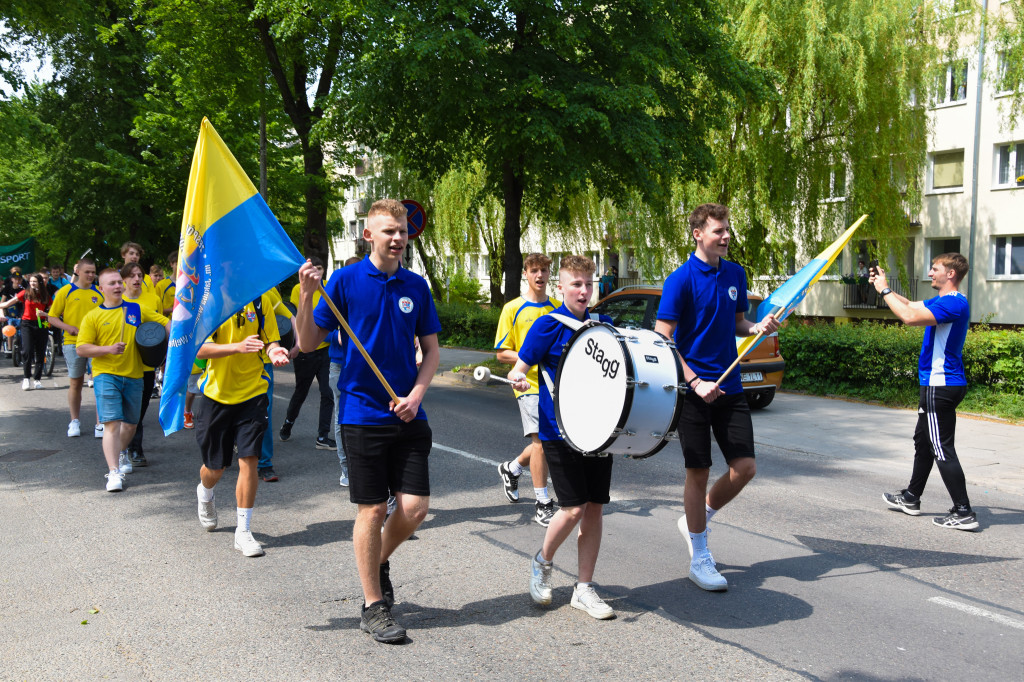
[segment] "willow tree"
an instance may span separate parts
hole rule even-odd
[[[946,19],[935,4],[918,0],[729,0],[724,6],[729,13],[737,56],[762,69],[773,83],[774,95],[757,104],[731,108],[729,127],[711,132],[711,146],[718,165],[709,181],[679,186],[680,203],[689,206],[708,200],[731,206],[737,231],[731,251],[734,257],[757,274],[781,274],[798,244],[811,253],[835,237],[840,226],[861,213],[873,212],[873,219],[861,231],[861,236],[874,238],[891,249],[906,236],[910,216],[916,215],[921,205],[921,183],[927,154],[928,126],[925,105],[935,85],[935,74],[943,59],[944,50],[952,50],[964,22],[974,18]]]
[[[621,200],[635,193],[654,206],[668,204],[673,179],[701,179],[715,166],[706,138],[710,129],[722,122],[722,103],[732,98],[744,99],[757,90],[759,81],[730,48],[718,3],[705,0],[684,3],[667,0],[622,0],[612,3],[593,0],[491,0],[469,3],[459,0],[367,0],[368,42],[344,96],[361,142],[398,157],[435,179],[469,159],[482,163],[488,193],[501,200],[504,217],[502,232],[504,297],[508,301],[520,294],[522,217],[524,204],[536,206],[554,220],[567,214],[554,198],[586,191],[592,185],[601,196]]]

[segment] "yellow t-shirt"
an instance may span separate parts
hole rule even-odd
[[[174,291],[173,281],[169,278],[165,277],[156,284],[153,289],[153,293],[161,299],[161,311],[172,308],[173,307]]]
[[[76,345],[89,344],[100,346],[110,346],[122,341],[127,345],[121,355],[104,355],[92,359],[93,376],[108,374],[130,378],[142,378],[145,369],[135,344],[135,334],[138,326],[145,322],[155,321],[165,325],[168,319],[148,308],[133,302],[122,301],[120,305],[110,308],[100,306],[88,313],[82,321]]]
[[[544,303],[536,303],[528,301],[523,297],[519,297],[508,303],[503,307],[497,330],[495,344],[495,350],[510,350],[518,352],[522,345],[532,324],[540,317],[556,309],[560,305],[549,298]],[[527,377],[530,384],[529,390],[524,393],[514,390],[515,396],[539,394],[538,370],[535,366],[530,368]]]
[[[290,301],[297,309],[299,304],[300,296],[300,284],[295,284],[291,292]],[[319,289],[314,293],[313,304],[312,306],[314,310],[322,298]],[[330,342],[325,340],[317,348],[317,350],[328,347]]]
[[[267,392],[269,385],[269,377],[264,367],[263,353],[239,353],[223,357],[208,359],[206,369],[199,382],[200,391],[207,397],[223,404],[238,404]],[[261,296],[261,305],[264,312],[264,326],[261,334],[255,307],[251,302],[221,325],[206,341],[220,344],[230,344],[237,343],[252,335],[259,334],[266,345],[280,341],[278,328],[270,298],[266,293]]]
[[[82,321],[88,312],[100,306],[103,301],[103,295],[94,288],[82,288],[71,283],[62,287],[54,296],[49,312],[51,316],[61,318],[66,324],[80,328]],[[66,332],[64,336],[64,343],[74,345],[78,339],[76,335]]]
[[[157,295],[152,291],[147,291],[143,287],[138,298],[132,298],[125,292],[122,297],[125,301],[137,303],[142,307],[152,313],[158,316],[157,321],[165,325],[169,319],[163,315],[162,303]],[[154,368],[144,364],[145,371],[152,371]]]
[[[289,308],[283,304],[282,298],[276,287],[272,287],[266,293],[273,307],[272,309],[274,314],[290,318],[293,318],[294,316]],[[271,363],[265,347],[261,354],[264,364],[269,364]]]

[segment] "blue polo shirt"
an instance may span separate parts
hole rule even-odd
[[[438,333],[441,327],[428,285],[423,278],[401,267],[390,277],[377,269],[368,257],[359,263],[337,270],[325,287],[326,292],[344,317],[396,394],[401,397],[407,395],[414,386],[418,371],[415,362],[414,338]],[[389,395],[353,342],[346,335],[341,344],[343,367],[338,386],[340,393],[338,423],[345,425],[386,425],[403,423],[389,409]],[[314,311],[314,321],[317,326],[333,333],[341,326],[325,301],[321,300]],[[416,418],[426,420],[426,414],[421,405]]]
[[[714,382],[737,359],[735,314],[748,311],[746,271],[737,264],[721,259],[717,268],[712,267],[691,253],[689,259],[668,277],[663,287],[657,319],[677,322],[673,339],[681,355],[690,367],[701,379]],[[720,387],[727,394],[743,393],[739,371],[733,370]]]
[[[338,329],[328,334],[328,349],[329,359],[331,363],[344,363],[344,351],[341,344],[340,338],[348,335],[340,328],[340,324]],[[340,268],[332,272],[331,276],[325,286],[325,290],[330,290],[330,281],[337,277],[340,272]],[[333,312],[328,311],[333,319]]]
[[[538,318],[532,325],[523,343],[518,352],[519,358],[529,366],[540,366],[539,369],[546,369],[551,379],[555,379],[560,359],[565,345],[574,333],[572,329],[554,318],[550,314],[559,314],[569,317],[575,317],[564,303],[552,313]],[[544,378],[539,376],[539,438],[543,441],[551,441],[562,440],[555,416],[552,396]],[[613,324],[612,318],[601,314],[600,321]],[[589,308],[584,317],[589,317]]]
[[[966,380],[962,352],[969,325],[970,311],[968,300],[962,293],[955,291],[945,295],[936,297],[924,301],[924,305],[935,317],[937,325],[926,327],[919,360],[919,380],[921,386],[966,386]]]

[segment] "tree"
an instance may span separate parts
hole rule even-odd
[[[1002,0],[997,11],[993,9],[990,17],[992,28],[992,42],[997,60],[994,68],[987,69],[992,76],[998,91],[1008,91],[1013,94],[1005,101],[1004,115],[1008,126],[1015,126],[1024,108],[1024,0]]]
[[[565,219],[567,212],[557,199],[593,188],[602,196],[620,200],[634,192],[653,205],[666,206],[672,179],[700,180],[715,167],[705,135],[721,121],[721,103],[759,92],[756,74],[733,56],[715,3],[628,0],[612,3],[587,1],[477,2],[368,1],[369,28],[362,58],[354,67],[346,96],[358,140],[436,179],[468,159],[482,163],[488,192],[503,201],[504,296],[507,301],[520,294],[522,216],[524,204],[532,204],[544,217]]]

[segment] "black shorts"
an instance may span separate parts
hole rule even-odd
[[[268,426],[268,398],[265,393],[237,404],[224,404],[201,395],[194,406],[196,437],[204,463],[208,469],[217,470],[230,466],[237,446],[238,459],[260,455],[264,436]]]
[[[706,469],[711,467],[711,434],[713,433],[727,463],[737,458],[754,457],[753,431],[750,409],[744,394],[729,394],[721,396],[709,405],[692,390],[684,393],[678,428],[686,468]]]
[[[408,423],[379,426],[355,425],[341,425],[342,446],[346,455],[350,480],[350,501],[357,504],[378,504],[387,501],[389,494],[402,493],[426,497],[430,495],[428,459],[432,444],[432,432],[427,420],[414,420]]]
[[[571,507],[580,506],[585,503],[606,504],[610,501],[610,486],[613,456],[585,456],[574,450],[561,440],[542,441],[543,451],[547,462],[553,487],[560,507]]]

